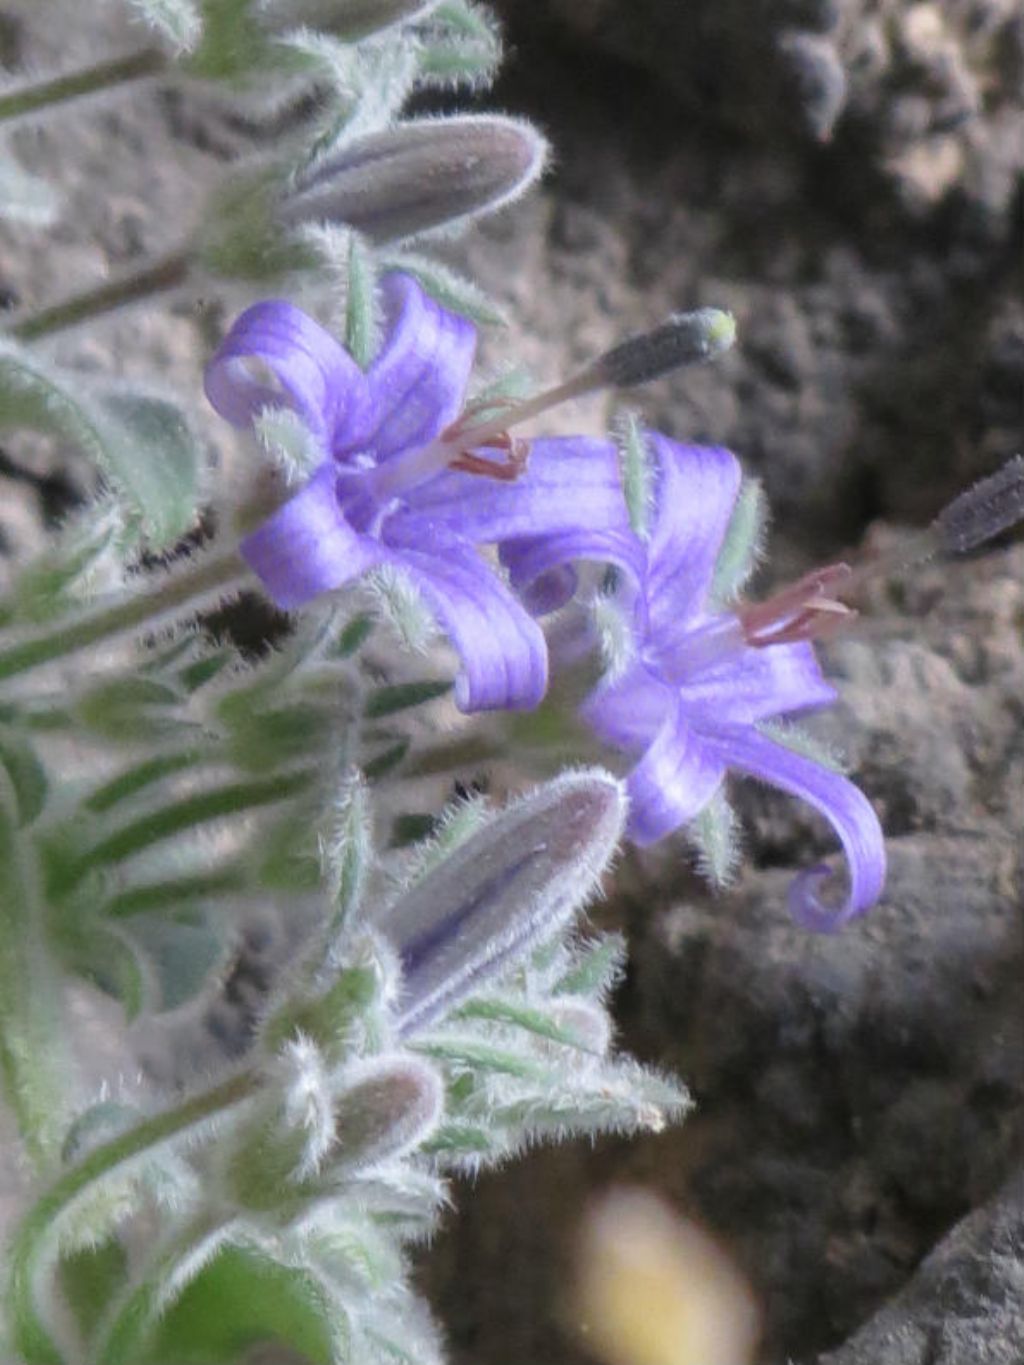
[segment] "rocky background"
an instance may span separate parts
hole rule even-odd
[[[713,896],[693,873],[683,844],[627,858],[599,918],[628,932],[632,963],[617,1004],[623,1044],[687,1077],[699,1106],[685,1127],[637,1142],[544,1150],[456,1191],[457,1212],[422,1261],[422,1276],[462,1365],[575,1365],[585,1359],[563,1321],[562,1297],[580,1209],[589,1191],[623,1178],[655,1185],[714,1230],[748,1272],[765,1309],[764,1365],[1020,1365],[1024,1355],[1024,548],[1019,539],[966,564],[932,568],[871,590],[858,628],[828,652],[845,702],[820,724],[877,806],[890,839],[891,876],[884,905],[836,939],[810,938],[789,924],[783,894],[791,869],[831,848],[824,830],[792,801],[749,786],[736,792],[747,824],[746,867],[734,891]],[[499,89],[481,102],[531,116],[552,135],[558,159],[542,192],[452,249],[510,306],[515,326],[489,355],[527,363],[539,379],[555,379],[623,333],[656,322],[669,310],[713,303],[736,311],[741,343],[719,366],[653,386],[642,398],[646,418],[677,437],[729,444],[766,483],[776,515],[767,583],[824,557],[869,554],[1024,445],[1024,19],[1017,0],[503,0],[511,53]],[[254,131],[193,92],[157,91],[16,137],[22,158],[66,187],[68,208],[54,232],[0,231],[0,302],[37,304],[172,245],[166,231]],[[181,392],[195,392],[210,333],[238,301],[213,292],[139,309],[57,343],[60,358],[104,370],[158,373]],[[70,452],[10,440],[0,455],[0,536],[7,555],[26,554],[86,481]],[[113,2],[50,34],[32,3],[0,5],[4,62],[40,64],[102,23],[121,36],[124,11]],[[262,925],[205,1026],[214,1046],[238,1042],[275,950]],[[564,428],[604,419],[595,406],[564,415]]]

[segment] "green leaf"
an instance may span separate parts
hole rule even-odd
[[[215,916],[201,916],[195,921],[179,915],[172,918],[152,915],[133,917],[123,931],[145,956],[151,966],[153,994],[146,1005],[156,1012],[173,1010],[196,996],[209,981],[216,969],[225,963],[229,941],[223,926]]]
[[[5,339],[0,342],[0,427],[25,428],[60,437],[78,446],[142,518],[144,529],[156,548],[170,545],[192,527],[198,499],[201,462],[200,448],[181,411],[168,400],[132,392],[93,389],[86,395],[80,377],[51,366]]]
[[[17,822],[20,826],[30,825],[43,810],[48,792],[48,781],[42,764],[26,737],[9,726],[0,725],[0,764],[6,772],[14,797]]]
[[[89,1342],[113,1297],[126,1285],[128,1274],[128,1262],[124,1249],[117,1240],[111,1239],[96,1246],[81,1248],[63,1256],[58,1267],[58,1278],[62,1294],[69,1307],[83,1340]]]
[[[158,1321],[152,1342],[139,1359],[137,1365],[236,1365],[244,1354],[260,1344],[275,1344],[295,1351],[314,1365],[337,1365],[339,1341],[346,1329],[338,1319],[339,1310],[317,1278],[307,1271],[280,1264],[259,1249],[231,1245],[220,1251],[190,1284]]]
[[[368,693],[364,705],[363,714],[366,719],[376,720],[424,704],[448,693],[453,683],[445,680],[424,680],[414,682],[383,686]]]
[[[183,697],[177,689],[153,677],[127,676],[108,679],[88,690],[78,698],[74,711],[79,724],[86,730],[116,743],[135,743],[139,741],[165,739],[173,735],[187,736],[188,731],[197,731],[198,727],[187,721],[181,713]]]
[[[375,623],[370,615],[360,614],[346,623],[329,652],[332,657],[345,658],[357,652],[372,633]]]

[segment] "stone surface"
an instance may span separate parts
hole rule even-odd
[[[838,1351],[819,1358],[817,1365],[1018,1365],[1024,1345],[1024,1179],[1018,1174],[985,1206],[961,1222],[925,1260],[905,1290]]]
[[[814,725],[822,740],[840,740],[889,833],[890,876],[883,905],[836,937],[810,937],[788,920],[784,897],[791,871],[830,851],[821,823],[787,797],[746,784],[736,788],[747,825],[747,867],[734,890],[713,896],[690,871],[683,841],[626,858],[611,905],[600,915],[626,928],[632,967],[618,1007],[624,1045],[683,1074],[694,1089],[698,1111],[681,1129],[626,1146],[606,1143],[593,1153],[545,1152],[462,1195],[463,1220],[432,1255],[429,1271],[467,1361],[582,1361],[556,1333],[558,1295],[570,1265],[573,1230],[588,1192],[616,1179],[650,1181],[709,1224],[740,1260],[765,1305],[764,1362],[809,1356],[839,1343],[902,1286],[947,1227],[994,1193],[1024,1155],[1024,925],[1022,921],[1024,757],[1020,728],[1024,690],[1024,546],[954,568],[922,572],[909,584],[880,586],[869,598],[859,635],[833,645],[829,662],[843,689],[843,707]],[[1004,1274],[1007,1320],[1024,1309],[1019,1258]],[[927,1277],[915,1289],[919,1311],[943,1320],[941,1286],[929,1301]],[[970,1341],[967,1306],[955,1340]]]

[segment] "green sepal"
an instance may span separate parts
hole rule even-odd
[[[380,331],[379,307],[377,300],[377,275],[373,256],[368,246],[355,232],[350,237],[347,267],[345,319],[345,345],[361,368],[366,369],[377,351]]]
[[[739,821],[732,806],[720,788],[711,798],[687,828],[687,833],[698,849],[700,871],[715,889],[724,889],[732,883],[741,860]]]
[[[636,415],[631,412],[622,412],[615,423],[615,432],[619,449],[623,491],[631,527],[635,535],[644,540],[648,539],[653,508],[654,468],[643,430]]]
[[[710,602],[718,606],[728,606],[740,593],[762,558],[768,518],[767,503],[760,480],[744,479],[740,489],[723,543],[716,562],[709,593]]]
[[[431,259],[412,252],[394,250],[378,252],[378,258],[383,269],[399,270],[410,275],[420,283],[426,292],[445,308],[466,317],[482,326],[507,326],[510,318],[500,305],[470,280],[458,272]]]
[[[471,1000],[452,1014],[452,1018],[460,1020],[480,1020],[510,1026],[549,1041],[577,1049],[580,1045],[580,1041],[573,1031],[561,1025],[545,1011],[536,1007],[519,1004],[513,1001],[490,997]]]
[[[603,934],[598,938],[586,941],[574,946],[571,965],[553,988],[553,995],[576,995],[595,1000],[602,999],[622,977],[626,955],[625,941],[620,934]]]
[[[170,545],[192,527],[197,507],[202,460],[200,449],[180,409],[168,400],[132,391],[100,390],[94,383],[86,396],[79,377],[45,364],[34,352],[25,351],[8,340],[0,340],[0,423],[5,429],[26,428],[61,437],[80,448],[141,517],[144,529],[156,548]]]
[[[756,729],[774,742],[797,753],[834,772],[846,774],[849,770],[849,765],[844,755],[825,741],[813,735],[798,723],[790,720],[767,720],[758,723]]]
[[[260,1034],[263,1045],[272,1054],[287,1042],[301,1035],[307,1036],[324,1048],[332,1064],[342,1061],[353,1024],[370,1009],[379,996],[380,986],[379,974],[370,967],[354,967],[343,970],[329,989],[318,998],[287,1003],[267,1018]]]

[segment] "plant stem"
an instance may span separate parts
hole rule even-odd
[[[121,1168],[178,1135],[255,1096],[261,1083],[258,1073],[247,1070],[181,1104],[177,1108],[144,1121],[93,1150],[76,1165],[66,1171],[34,1205],[19,1226],[12,1241],[9,1260],[8,1321],[18,1354],[29,1365],[64,1365],[64,1359],[37,1311],[34,1288],[47,1248],[55,1241],[56,1223],[74,1201],[94,1183],[115,1174]]]
[[[144,48],[125,56],[72,71],[32,84],[25,84],[0,95],[0,122],[35,114],[42,110],[91,94],[160,74],[169,67],[168,56],[158,48]]]
[[[134,271],[72,296],[14,322],[7,330],[9,335],[21,341],[31,341],[48,334],[66,329],[122,306],[136,302],[151,295],[177,287],[186,282],[191,268],[191,258],[188,251],[181,251],[167,256]]]
[[[155,629],[160,620],[188,604],[199,610],[204,599],[213,594],[218,596],[228,586],[245,578],[249,572],[234,551],[217,557],[201,556],[180,571],[173,571],[158,585],[148,590],[121,596],[107,607],[56,626],[7,646],[0,645],[0,679],[10,678],[88,647],[147,625]]]
[[[64,1045],[65,1029],[59,1002],[59,990],[54,970],[38,933],[42,915],[38,902],[38,885],[30,841],[19,834],[8,810],[0,810],[0,1076],[5,1096],[16,1119],[28,1155],[37,1168],[42,1168],[58,1152],[71,1098]]]

